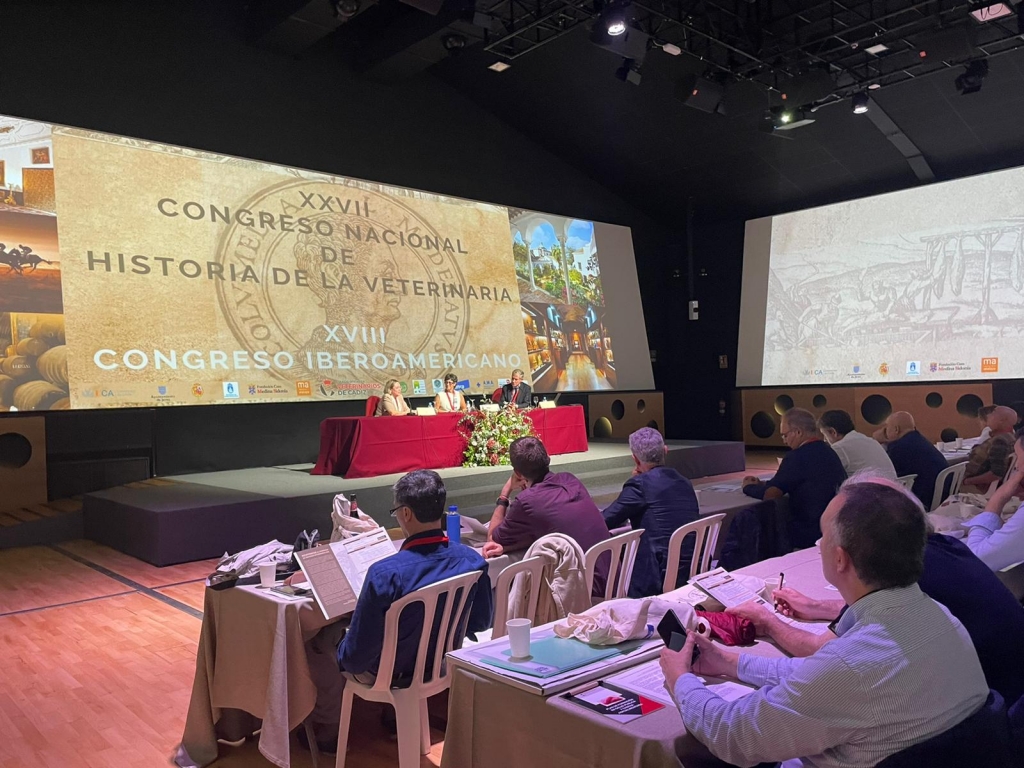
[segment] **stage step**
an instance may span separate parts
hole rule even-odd
[[[0,549],[47,544],[67,540],[83,538],[83,501],[81,495],[66,499],[61,499],[0,512]]]

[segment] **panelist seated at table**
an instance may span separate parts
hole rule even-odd
[[[822,515],[822,573],[850,607],[835,624],[836,638],[807,658],[772,658],[729,652],[691,631],[681,652],[662,650],[661,665],[687,730],[721,760],[745,767],[764,761],[784,761],[784,768],[839,768],[843,766],[873,766],[890,755],[948,730],[978,711],[986,702],[989,688],[968,632],[947,610],[925,595],[917,585],[923,566],[927,526],[923,510],[903,494],[882,484],[854,482],[844,486]],[[760,688],[732,702],[710,691],[696,675],[731,677]],[[690,671],[694,645],[702,652]]]
[[[531,406],[531,397],[532,391],[530,386],[523,381],[525,374],[521,369],[514,369],[511,374],[511,378],[509,382],[502,386],[499,402],[501,406],[511,405],[522,408]]]
[[[884,445],[898,476],[916,475],[912,488],[913,493],[928,510],[933,500],[934,488],[937,476],[949,466],[942,453],[917,430],[915,420],[909,412],[900,411],[889,414],[882,428],[874,433],[875,439]]]
[[[449,373],[444,376],[443,383],[444,390],[435,396],[434,407],[436,411],[441,413],[452,412],[466,412],[468,408],[466,401],[461,391],[456,390],[456,385],[458,380],[455,374]]]
[[[1010,591],[984,563],[962,542],[940,533],[930,532],[925,546],[923,569],[917,584],[925,594],[948,609],[970,634],[989,687],[999,692],[1007,702],[1014,702],[1024,694],[1024,656],[1019,650],[1024,638],[1024,610]],[[832,630],[819,634],[792,626],[781,619],[780,615],[808,621],[836,621],[847,608],[843,599],[813,599],[790,587],[784,587],[773,593],[777,613],[760,603],[752,601],[726,610],[752,621],[759,636],[766,636],[792,656],[809,656],[826,643],[837,639]],[[902,486],[884,479],[861,475],[849,482],[879,482],[921,505],[919,501]]]
[[[379,402],[375,411],[374,416],[385,416],[408,415],[412,412],[410,407],[402,395],[400,381],[393,379],[389,379],[384,388],[384,393]]]
[[[644,427],[630,435],[629,442],[635,465],[632,476],[624,485],[617,499],[601,512],[609,530],[620,527],[628,521],[632,529],[643,529],[628,596],[636,598],[662,594],[671,537],[678,528],[699,518],[699,505],[691,482],[673,468],[664,466],[667,450],[662,435],[654,428]],[[688,576],[696,537],[688,536],[683,543],[678,571],[685,581]]]
[[[774,477],[766,483],[755,477],[749,476],[742,481],[742,489],[745,494],[758,499],[773,500],[789,495],[789,514],[788,533],[791,546],[798,549],[812,546],[821,534],[819,521],[826,507],[835,495],[837,487],[846,480],[846,472],[837,454],[823,441],[814,416],[807,410],[793,407],[782,416],[780,427],[783,440],[791,450],[785,455]]]
[[[1016,461],[1014,468],[1005,482],[989,498],[984,511],[964,523],[968,530],[966,545],[993,571],[1005,569],[1024,561],[1024,505],[1020,506],[1004,524],[1001,512],[1015,495],[1019,495],[1021,485],[1024,480],[1024,437],[1016,440],[1014,446]]]
[[[584,551],[610,537],[602,515],[583,483],[571,473],[551,473],[549,455],[540,439],[529,435],[513,441],[508,450],[513,471],[500,492],[489,526],[488,539],[482,551],[486,558],[498,557],[504,553],[528,549],[537,539],[552,533],[563,533],[575,540]],[[603,594],[610,560],[597,564],[593,588],[594,594]]]
[[[987,419],[988,426],[991,431],[988,439],[974,447],[970,452],[962,484],[965,491],[985,492],[993,482],[1002,480],[1008,467],[1008,461],[1014,450],[1014,429],[1017,419],[1017,414],[1015,410],[1006,406],[997,406]]]
[[[830,410],[822,414],[818,421],[819,428],[825,440],[839,457],[848,477],[864,470],[872,470],[880,476],[894,480],[898,478],[892,462],[885,450],[878,442],[856,430],[852,418],[845,410]]]

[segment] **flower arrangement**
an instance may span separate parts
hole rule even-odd
[[[459,421],[459,429],[466,441],[463,467],[509,465],[508,446],[516,439],[534,434],[532,422],[526,418],[524,411],[511,408],[507,408],[496,412],[484,412],[474,411],[467,414]]]

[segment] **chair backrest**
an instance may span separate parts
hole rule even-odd
[[[367,398],[366,405],[365,416],[370,417],[374,416],[378,405],[382,397],[374,395]]]
[[[526,615],[514,618],[526,618],[535,623],[541,588],[548,588],[543,579],[545,559],[541,557],[532,557],[510,565],[503,569],[498,576],[495,587],[495,612],[491,640],[505,636],[509,605],[509,597],[513,581],[519,575],[530,580],[530,596]]]
[[[967,466],[967,462],[961,462],[942,471],[937,475],[933,495],[932,503],[930,507],[930,511],[935,510],[941,503],[946,496],[958,493],[964,477]],[[948,493],[945,491],[948,481]]]
[[[502,389],[498,387],[492,394],[491,399],[493,403],[500,403],[501,398],[502,394]]]
[[[917,478],[918,474],[910,474],[898,477],[897,478],[897,482],[901,483],[907,490],[912,490],[913,485]]]
[[[404,609],[415,603],[422,603],[424,615],[410,688],[419,688],[423,696],[445,688],[447,671],[443,664],[446,653],[460,647],[465,634],[471,602],[481,571],[475,570],[468,573],[446,579],[412,592],[392,604],[386,614],[381,659],[373,690],[385,691],[391,688],[397,647],[399,622]],[[428,659],[437,610],[443,596],[444,606],[438,623],[439,633],[433,645],[434,654]],[[428,663],[431,667],[430,682],[423,682]]]
[[[726,517],[724,513],[704,517],[680,527],[671,536],[668,549],[668,557],[663,587],[663,593],[676,589],[682,548],[685,538],[692,533],[695,534],[694,546],[688,578],[709,570],[711,559],[715,551],[722,524]]]
[[[591,547],[585,554],[585,565],[588,592],[593,593],[594,578],[598,559],[605,553],[610,553],[611,560],[602,600],[616,599],[627,596],[640,539],[645,529],[637,529],[610,538]]]
[[[876,768],[966,768],[980,765],[999,766],[1011,766],[1010,725],[1003,699],[996,691],[990,691],[987,701],[977,712],[951,728],[929,739],[889,756],[877,764]]]

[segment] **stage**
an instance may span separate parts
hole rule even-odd
[[[387,528],[394,525],[387,513],[392,504],[391,487],[401,474],[355,479],[311,475],[312,463],[159,477],[84,495],[82,512],[86,537],[157,566],[163,566],[215,557],[276,539],[290,544],[301,530],[317,528],[325,539],[332,530],[330,514],[335,494],[357,492],[360,508]],[[635,466],[626,441],[592,441],[586,452],[552,456],[552,470],[573,472],[582,480],[602,508],[613,499]],[[670,441],[667,463],[691,479],[745,470],[744,445],[739,442],[693,441]],[[438,469],[447,486],[449,503],[458,505],[461,513],[487,519],[492,512],[494,500],[511,469],[507,467],[465,468]]]

